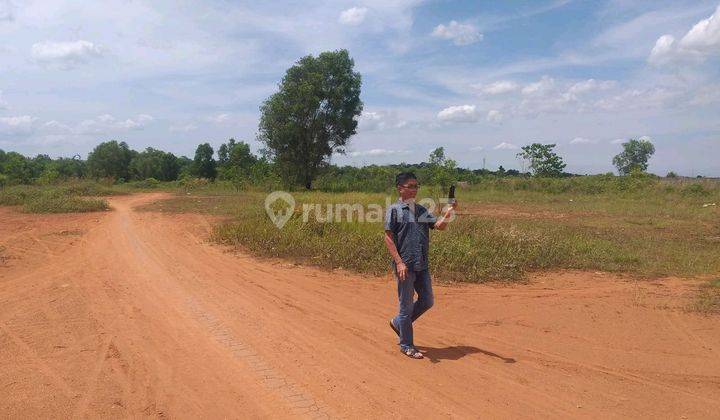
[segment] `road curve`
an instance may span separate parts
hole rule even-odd
[[[665,418],[713,418],[720,411],[720,328],[717,317],[704,317],[683,311],[693,284],[676,279],[633,281],[604,273],[572,272],[539,274],[529,284],[500,286],[436,285],[436,304],[416,325],[416,344],[427,354],[424,360],[410,360],[396,349],[394,332],[386,325],[396,308],[396,291],[391,278],[367,278],[343,272],[330,272],[236,253],[206,241],[212,221],[208,216],[135,211],[135,207],[167,197],[160,193],[111,198],[112,212],[77,215],[26,215],[7,208],[0,209],[0,417],[21,418],[47,417],[418,418],[656,417]]]

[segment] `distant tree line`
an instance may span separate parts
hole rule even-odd
[[[193,159],[149,147],[139,152],[131,149],[125,142],[109,141],[97,145],[84,160],[77,156],[70,158],[63,157],[54,159],[44,154],[28,157],[16,152],[6,152],[0,149],[0,186],[19,184],[49,184],[70,179],[110,179],[118,183],[153,179],[159,181],[173,181],[186,177],[228,180],[241,184],[262,178],[272,176],[272,165],[265,159],[253,155],[247,143],[230,139],[227,143],[220,145],[216,160],[214,151],[209,143],[199,144]]]
[[[110,179],[117,183],[148,180],[173,181],[190,177],[229,181],[241,189],[251,185],[272,185],[278,187],[307,186],[305,178],[288,180],[283,178],[284,171],[280,163],[251,153],[249,144],[231,138],[215,151],[209,143],[198,144],[193,159],[149,147],[139,152],[131,149],[125,142],[109,141],[97,145],[84,160],[77,156],[71,158],[63,157],[54,159],[43,154],[28,158],[19,153],[0,151],[0,186],[18,184],[50,184],[69,179]],[[518,157],[528,161],[528,173],[500,166],[497,170],[460,168],[455,161],[447,157],[442,146],[432,151],[426,162],[411,164],[371,165],[362,167],[325,165],[312,178],[314,188],[327,191],[385,191],[393,182],[394,176],[401,171],[412,171],[417,175],[420,183],[436,185],[445,190],[451,184],[459,182],[475,183],[487,178],[518,177],[569,177],[574,175],[564,171],[565,162],[553,151],[555,144],[533,143],[523,147]],[[647,161],[654,151],[651,143],[641,140],[630,139],[624,146],[624,151],[613,159],[621,175],[646,171]],[[676,173],[669,173],[668,177],[676,177]]]

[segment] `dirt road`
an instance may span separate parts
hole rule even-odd
[[[211,221],[206,216],[137,212],[134,207],[162,198],[161,193],[112,198],[112,212],[78,215],[26,215],[0,207],[0,417],[205,417],[488,418],[573,417],[716,418],[720,410],[720,319],[683,312],[692,285],[680,280],[632,281],[601,273],[570,272],[535,276],[529,284],[510,286],[435,286],[436,306],[416,323],[416,344],[426,352],[426,360],[412,360],[399,353],[387,321],[395,310],[396,292],[390,277],[370,279],[237,255],[206,241]]]

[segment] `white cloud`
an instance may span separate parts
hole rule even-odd
[[[51,120],[43,124],[42,127],[43,131],[49,132],[54,134],[65,133],[70,133],[73,131],[72,128],[67,125],[55,120]]]
[[[469,149],[469,150],[474,151],[480,151],[484,150],[484,147],[482,146],[474,146]]]
[[[42,63],[57,65],[62,68],[69,68],[74,65],[87,62],[92,58],[102,56],[102,49],[91,42],[83,40],[68,42],[46,42],[36,43],[32,45],[32,55],[35,60]]]
[[[720,56],[720,4],[712,16],[700,21],[691,28],[679,41],[672,35],[666,34],[658,38],[648,58],[649,62],[656,65],[661,65],[676,62],[688,61],[693,62],[703,62],[708,58],[712,56]]]
[[[207,117],[206,120],[210,122],[216,123],[218,124],[226,122],[230,119],[230,115],[226,113],[222,113],[215,116]]]
[[[645,135],[638,137],[638,140],[651,142],[652,140],[653,139],[649,136]]]
[[[490,110],[487,115],[486,119],[490,122],[498,122],[502,121],[503,117],[503,115],[500,111],[494,110]]]
[[[518,84],[512,81],[499,81],[486,85],[474,85],[473,87],[480,89],[483,93],[491,95],[497,95],[511,92],[515,91],[519,88]]]
[[[409,153],[405,150],[391,150],[380,148],[373,149],[362,151],[357,151],[349,152],[348,155],[352,157],[369,156],[374,156],[372,157],[381,156],[386,156],[391,155],[404,154]]]
[[[28,126],[34,122],[37,118],[26,115],[21,116],[7,117],[1,117],[0,122],[5,125],[11,127],[17,127]]]
[[[437,114],[437,118],[443,121],[462,122],[476,122],[479,118],[479,116],[475,105],[460,105],[458,106],[453,106],[443,109]]]
[[[537,82],[528,84],[522,90],[522,94],[527,95],[537,95],[545,93],[549,91],[555,86],[555,81],[552,77],[544,76]]]
[[[102,114],[95,118],[82,121],[74,130],[76,134],[104,134],[118,131],[139,130],[143,129],[148,123],[154,120],[153,116],[146,114],[140,114],[133,119],[129,118],[122,120],[118,120],[110,114]]]
[[[592,139],[589,139],[581,137],[577,137],[568,142],[571,144],[592,144],[597,143],[597,141]]]
[[[0,132],[5,133],[13,134],[18,133],[23,133],[31,131],[37,118],[27,115],[22,115],[20,116],[4,117],[0,117]]]
[[[569,94],[575,95],[598,90],[606,90],[611,88],[615,86],[615,82],[610,80],[600,81],[593,79],[589,79],[584,81],[578,82],[572,85],[568,90]]]
[[[401,128],[407,125],[407,121],[400,119],[394,111],[364,111],[359,118],[358,126],[360,131],[367,131],[382,130],[396,128]]]
[[[471,24],[463,24],[453,20],[448,25],[440,24],[435,27],[431,35],[434,37],[440,38],[448,40],[452,40],[455,45],[467,45],[482,41],[484,35],[479,32],[477,27]]]
[[[1,90],[0,91],[0,109],[6,109],[8,105],[6,101],[3,98],[3,94]]]
[[[501,143],[493,147],[494,150],[514,150],[519,149],[519,147],[513,144],[505,142],[501,142]]]
[[[620,138],[613,140],[609,143],[614,144],[620,144],[626,142],[627,140]]]
[[[338,20],[341,24],[350,25],[358,25],[362,23],[365,19],[368,9],[364,7],[352,7],[352,8],[342,11],[340,15]]]

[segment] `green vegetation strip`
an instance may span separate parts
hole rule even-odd
[[[120,188],[89,181],[69,183],[52,186],[37,186],[19,185],[0,189],[0,205],[11,206],[21,206],[22,211],[30,213],[67,213],[101,211],[110,209],[108,203],[102,196],[125,194]]]
[[[436,278],[470,282],[493,280],[520,280],[529,271],[547,269],[583,269],[622,272],[643,276],[679,275],[684,276],[720,273],[720,226],[717,206],[703,207],[703,203],[720,200],[720,189],[711,184],[704,185],[702,194],[686,193],[683,186],[670,189],[653,184],[643,189],[600,194],[594,192],[542,192],[538,186],[517,190],[472,187],[458,191],[462,214],[445,232],[433,232],[431,242],[431,268]],[[294,214],[281,230],[268,219],[264,209],[265,192],[238,192],[231,187],[218,182],[181,190],[184,196],[152,206],[155,210],[190,212],[202,211],[231,217],[229,221],[215,228],[214,238],[219,242],[240,247],[258,255],[287,258],[294,261],[331,268],[340,267],[363,273],[380,274],[389,272],[389,257],[382,241],[382,222],[345,221],[337,223],[320,223],[313,216],[305,223],[302,219],[302,204],[307,203],[358,203],[365,206],[374,202],[384,207],[386,199],[395,200],[392,194],[372,193],[293,192],[297,204]],[[438,192],[431,188],[423,188],[428,195]]]

